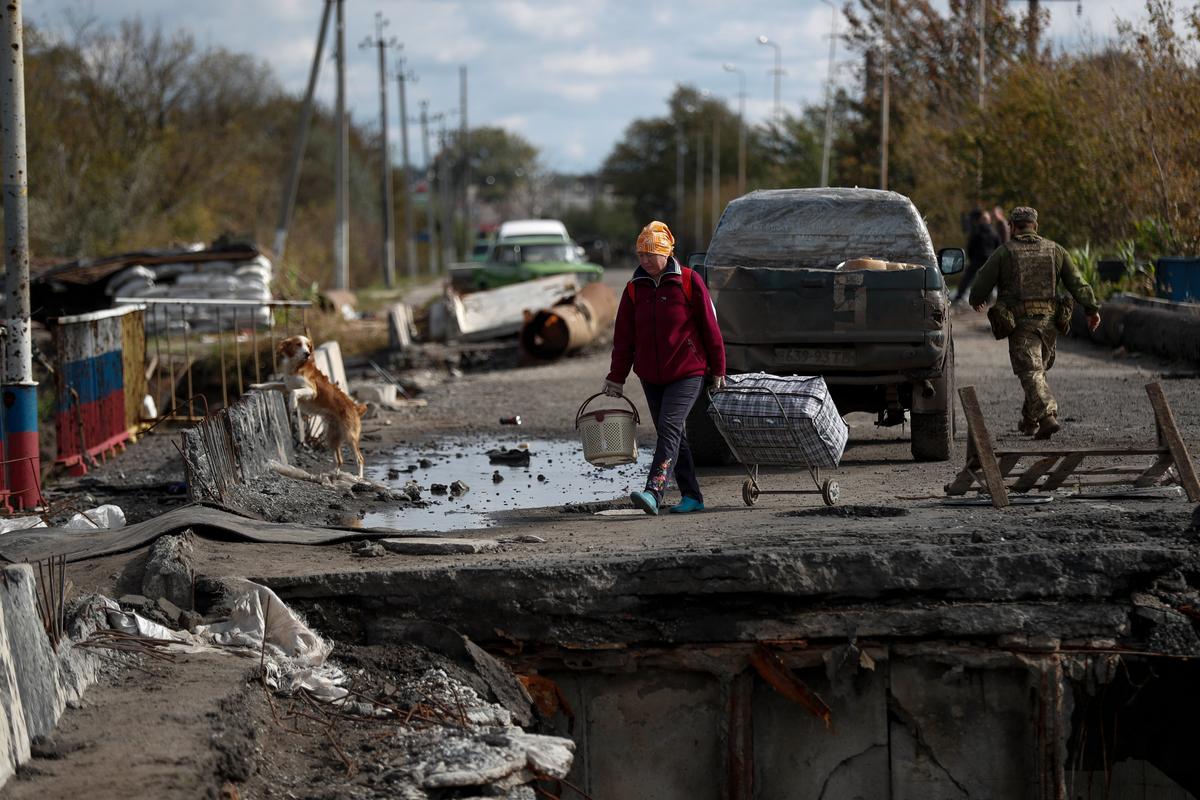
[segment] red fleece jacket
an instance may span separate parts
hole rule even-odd
[[[622,291],[615,324],[613,352],[608,380],[621,385],[625,382],[631,367],[637,376],[651,384],[667,384],[684,378],[702,375],[720,376],[725,374],[725,351],[713,304],[705,284],[695,272],[690,272],[693,284],[690,304],[683,291],[681,266],[673,257],[657,283],[641,268],[636,269],[632,280],[633,300],[628,289]]]

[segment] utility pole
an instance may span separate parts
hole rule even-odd
[[[890,65],[891,9],[891,0],[885,0],[885,28],[883,40],[882,85],[881,117],[880,164],[880,188],[886,190],[888,186],[889,124],[889,115],[890,89],[889,85]]]
[[[434,183],[433,161],[431,156],[428,105],[428,101],[423,100],[419,102],[425,171],[426,195],[426,220],[428,243],[427,253],[428,271],[431,276],[438,273],[438,239],[435,222]]]
[[[336,218],[334,240],[335,288],[344,290],[349,288],[348,237],[348,122],[345,105],[346,96],[345,77],[345,35],[344,0],[336,0],[336,54],[337,84],[336,105],[337,143],[335,166],[336,200]]]
[[[696,156],[695,207],[695,228],[694,251],[698,252],[704,248],[704,224],[703,214],[705,202],[704,191],[704,158],[705,154],[704,143],[704,130],[701,126],[698,135]]]
[[[390,289],[395,286],[394,208],[392,176],[388,127],[385,50],[390,47],[395,47],[397,43],[394,38],[385,41],[383,34],[384,29],[389,23],[378,10],[375,14],[375,39],[369,37],[360,44],[360,48],[375,48],[378,52],[380,122],[381,129],[382,193],[383,219],[383,255],[385,286]]]
[[[3,195],[6,283],[6,333],[3,398],[4,446],[10,500],[20,508],[32,508],[38,503],[40,471],[37,383],[33,380],[29,282],[28,215],[28,181],[26,157],[22,0],[9,0],[0,12],[3,17],[3,63],[0,67],[0,124],[3,134]]]
[[[676,219],[673,224],[682,227],[684,223],[685,209],[685,150],[684,133],[682,129],[682,121],[676,123],[675,137],[676,143],[675,200],[675,213]]]
[[[463,65],[460,69],[460,133],[459,140],[462,163],[462,205],[463,239],[465,243],[462,251],[465,255],[471,252],[473,241],[473,232],[470,191],[471,187],[471,174],[469,132],[467,111],[468,105],[468,79],[467,66]]]
[[[984,106],[986,79],[986,0],[978,0],[978,35],[979,43],[978,54],[978,105],[981,110]]]
[[[316,46],[297,130],[294,148],[288,174],[285,181],[276,227],[273,248],[275,257],[281,264],[284,259],[287,237],[297,193],[299,175],[307,142],[313,109],[313,97],[318,78],[332,5],[332,0],[325,0]]]
[[[739,80],[738,140],[738,167],[737,190],[738,196],[744,195],[746,188],[746,140],[745,117],[745,105],[747,96],[745,86],[745,74],[743,70],[729,63],[725,63],[722,68],[728,72],[737,73]]]
[[[721,169],[720,148],[720,126],[721,114],[714,115],[712,159],[711,223],[715,228],[721,212],[720,195]]]
[[[417,272],[417,257],[414,230],[408,136],[409,128],[406,101],[406,83],[411,80],[415,82],[416,78],[406,72],[406,59],[402,56],[397,59],[396,74],[398,86],[402,160],[402,193],[404,208],[405,263],[407,275],[415,280]]]
[[[978,36],[979,40],[978,61],[978,105],[981,121],[985,102],[985,92],[986,74],[985,69],[986,47],[986,0],[978,0]],[[976,195],[977,199],[982,199],[983,188],[983,151],[981,143],[977,148]]]
[[[1038,54],[1039,40],[1039,28],[1040,4],[1039,0],[1028,0],[1028,7],[1026,25],[1027,49],[1029,59],[1036,59]]]
[[[830,6],[832,15],[829,58],[825,91],[825,117],[821,174],[820,184],[822,188],[829,186],[829,179],[832,139],[833,107],[833,92],[835,68],[838,21],[838,7],[830,0],[821,0]]]
[[[441,240],[443,252],[442,262],[446,271],[455,259],[455,243],[453,211],[454,204],[451,183],[451,169],[446,121],[446,114],[440,113],[434,116],[439,123],[439,132],[438,137],[440,162],[438,168],[438,184],[442,215],[442,233]]]

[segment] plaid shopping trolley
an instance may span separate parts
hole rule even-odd
[[[827,505],[834,506],[839,495],[839,485],[832,479],[820,480],[820,469],[834,469],[840,461],[848,436],[847,427],[838,412],[823,377],[783,377],[762,373],[728,376],[725,388],[712,393],[709,414],[737,460],[747,468],[748,478],[743,485],[743,501],[752,506],[761,494],[820,494]],[[812,478],[817,490],[762,490],[759,486],[759,470],[760,466],[805,467]]]

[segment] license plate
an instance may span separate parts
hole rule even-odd
[[[802,348],[775,348],[775,358],[782,364],[811,365],[837,367],[853,367],[856,362],[856,355],[854,350],[845,349]]]

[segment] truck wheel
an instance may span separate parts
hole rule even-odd
[[[911,412],[910,416],[911,434],[911,451],[915,461],[948,461],[952,458],[954,407],[956,389],[955,370],[955,351],[952,343],[945,361],[943,376],[935,382],[936,390],[946,398],[946,408],[941,411],[926,413]]]
[[[708,413],[709,401],[707,392],[702,392],[692,409],[686,421],[686,430],[687,440],[695,463],[700,466],[721,466],[733,464],[735,459],[724,439],[716,427]]]
[[[952,451],[950,409],[942,412],[928,413],[914,413],[910,414],[911,434],[911,451],[915,461],[950,461]]]

